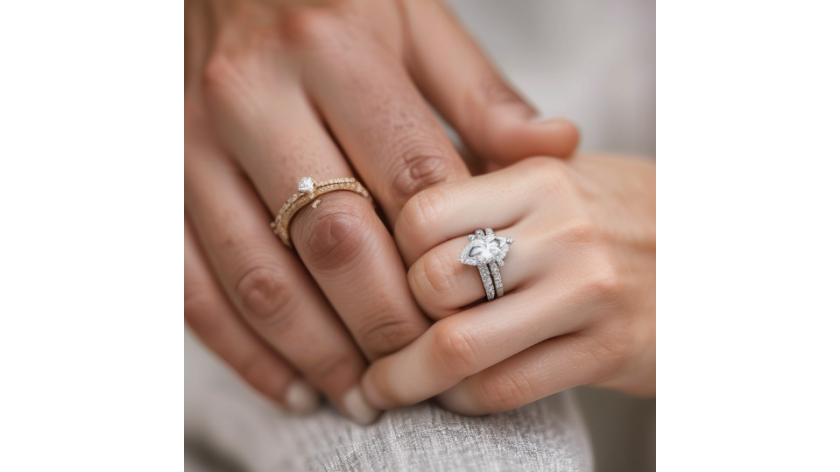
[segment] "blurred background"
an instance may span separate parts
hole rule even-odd
[[[651,0],[449,0],[450,6],[520,92],[547,117],[563,117],[577,123],[582,133],[581,149],[646,155],[655,158],[655,2]],[[655,470],[655,400],[633,398],[615,392],[590,388],[577,388],[575,394],[583,410],[592,440],[598,472],[638,472]],[[243,395],[252,394],[187,332],[185,338],[185,403],[195,393],[208,388]],[[200,454],[187,454],[184,461],[187,470],[228,470]]]

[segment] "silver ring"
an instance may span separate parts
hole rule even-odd
[[[467,237],[471,241],[462,252],[460,260],[463,264],[477,267],[484,286],[488,301],[505,295],[499,268],[504,265],[504,259],[514,239],[496,236],[492,229],[488,228],[483,231],[479,229]]]

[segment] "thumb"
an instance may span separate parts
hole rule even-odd
[[[535,120],[537,113],[504,79],[449,11],[438,1],[404,2],[410,35],[409,69],[415,82],[428,100],[459,134],[469,149],[478,156],[501,165],[506,165],[528,157],[540,155],[564,158],[571,155],[580,140],[576,126],[564,119]]]

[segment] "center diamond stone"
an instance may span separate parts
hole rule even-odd
[[[495,260],[501,254],[499,240],[492,236],[490,236],[483,240],[484,244],[478,243],[470,250],[469,255],[470,257],[474,257],[480,263],[486,264]]]
[[[315,181],[309,177],[305,177],[300,180],[298,188],[299,192],[309,193],[313,193],[315,188]]]
[[[494,234],[480,235],[477,234],[471,241],[464,250],[461,255],[461,262],[468,265],[479,265],[488,264],[495,261],[501,266],[512,242],[512,239],[495,236]]]

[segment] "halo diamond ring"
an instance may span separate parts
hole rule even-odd
[[[503,296],[504,291],[499,268],[504,265],[504,259],[514,239],[496,236],[492,229],[488,228],[483,231],[479,229],[467,237],[470,241],[461,254],[461,262],[466,265],[476,266],[479,270],[488,300]]]

